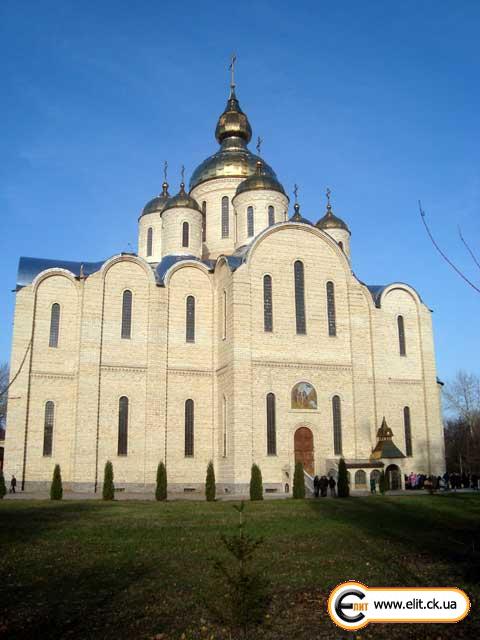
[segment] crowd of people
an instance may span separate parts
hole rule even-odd
[[[435,491],[438,490],[451,490],[455,491],[458,489],[479,489],[479,484],[480,476],[474,473],[468,474],[464,472],[462,474],[458,473],[450,473],[446,472],[441,476],[428,476],[424,474],[417,474],[412,471],[409,475],[405,475],[405,489],[409,490],[426,489]]]
[[[327,477],[328,476],[323,475],[319,477],[316,475],[313,480],[314,494],[315,498],[322,497],[326,497],[328,489],[330,489],[330,495],[335,498],[336,494],[336,480],[331,475]]]

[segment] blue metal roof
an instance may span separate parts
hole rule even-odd
[[[36,276],[47,269],[58,268],[66,269],[71,272],[76,276],[80,276],[80,269],[83,264],[83,272],[85,276],[91,275],[101,268],[105,261],[95,262],[77,262],[61,260],[27,257],[21,257],[19,261],[16,288],[18,290],[32,283]]]

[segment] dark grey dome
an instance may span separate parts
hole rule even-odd
[[[165,181],[162,186],[162,193],[152,199],[145,205],[143,209],[140,217],[144,215],[156,212],[161,212],[164,208],[166,203],[170,197],[170,195],[168,192],[168,185]]]
[[[294,213],[292,217],[290,218],[290,222],[298,222],[310,225],[312,225],[312,223],[301,215],[300,212],[300,205],[297,203],[295,203],[294,208]]]

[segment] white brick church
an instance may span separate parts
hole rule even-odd
[[[246,114],[241,110],[232,81],[231,93],[214,133],[220,147],[193,172],[188,189],[183,183],[175,196],[165,180],[162,193],[147,203],[139,218],[138,254],[119,254],[99,262],[72,262],[35,258],[20,258],[16,298],[10,393],[5,456],[5,474],[14,474],[27,491],[48,487],[55,463],[60,463],[65,487],[79,491],[100,491],[105,461],[112,460],[116,486],[129,491],[152,490],[159,461],[166,462],[170,491],[203,491],[207,462],[214,461],[218,493],[244,493],[248,485],[253,461],[261,467],[265,492],[291,492],[295,461],[302,461],[308,475],[329,473],[343,456],[349,469],[352,489],[368,488],[370,475],[385,469],[393,487],[401,485],[404,472],[444,473],[444,446],[430,311],[413,288],[400,282],[376,287],[360,282],[351,270],[351,234],[346,223],[334,214],[328,196],[326,210],[315,224],[304,218],[296,201],[290,216],[288,195],[271,166],[247,148],[253,134]]]

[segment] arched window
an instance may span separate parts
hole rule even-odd
[[[334,283],[330,281],[326,283],[327,302],[328,330],[329,336],[336,337],[336,321],[335,300]]]
[[[277,455],[276,440],[276,418],[275,395],[272,393],[268,393],[266,399],[267,423],[267,455]]]
[[[123,293],[122,306],[122,313],[121,336],[122,339],[130,339],[131,337],[132,306],[132,292],[129,290],[125,290]]]
[[[293,388],[291,394],[291,409],[317,409],[317,394],[315,388],[309,382],[299,382]]]
[[[188,222],[183,222],[182,229],[182,247],[188,247],[189,245],[189,226]]]
[[[154,228],[150,227],[147,230],[147,249],[146,253],[148,257],[152,256],[153,242],[153,229]]]
[[[295,302],[296,324],[296,330],[297,334],[306,334],[305,302],[304,270],[304,266],[301,261],[297,260],[294,265]]]
[[[223,398],[223,410],[222,414],[223,426],[223,457],[227,457],[227,401],[224,395]]]
[[[49,347],[58,347],[59,332],[60,314],[60,306],[58,303],[54,303],[51,308],[50,334],[49,337]]]
[[[43,456],[52,456],[53,440],[54,414],[54,402],[48,400],[45,405],[44,426],[43,454]]]
[[[221,206],[222,211],[221,222],[221,232],[222,238],[229,238],[229,200],[227,196],[223,196]]]
[[[339,241],[338,243],[340,248],[341,248],[342,251],[344,251],[344,246],[342,241]]]
[[[398,328],[399,350],[400,356],[406,356],[406,344],[405,337],[404,320],[403,316],[398,316],[397,320]]]
[[[118,449],[117,451],[118,455],[127,455],[128,447],[128,435],[129,401],[127,397],[123,396],[119,399],[118,428]]]
[[[247,207],[247,236],[251,238],[254,234],[254,211],[252,206]]]
[[[404,410],[404,424],[405,438],[406,456],[413,456],[412,444],[411,429],[411,425],[410,410],[408,406],[405,406],[403,412]]]
[[[364,487],[366,484],[366,474],[364,470],[357,470],[355,474],[355,487],[357,488]]]
[[[192,343],[195,342],[195,298],[192,296],[188,296],[186,300],[186,342]]]
[[[264,287],[263,291],[264,297],[264,332],[273,332],[273,312],[272,289],[272,279],[270,275],[265,275],[263,279],[263,283]]]
[[[190,457],[194,455],[194,403],[192,399],[188,399],[185,403],[185,456]]]
[[[223,291],[222,302],[222,320],[223,324],[222,331],[222,338],[225,340],[227,336],[227,294],[225,290]]]
[[[268,225],[271,226],[274,224],[275,224],[275,213],[274,208],[273,206],[269,206],[268,209]]]
[[[334,450],[334,455],[342,455],[342,435],[341,412],[341,403],[339,395],[335,395],[332,399],[333,432]]]
[[[202,201],[202,241],[205,242],[206,240],[206,226],[207,222],[206,217],[207,205],[206,201]]]

